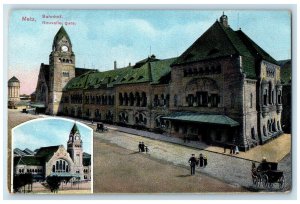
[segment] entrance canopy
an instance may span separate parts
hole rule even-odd
[[[204,114],[200,113],[184,112],[183,112],[174,112],[169,115],[164,117],[162,117],[162,119],[167,120],[180,121],[187,122],[191,122],[200,123],[209,124],[226,125],[232,127],[237,126],[240,124],[238,122],[232,119],[225,115]]]
[[[69,172],[53,172],[49,175],[52,176],[56,176],[66,178],[74,178],[72,177],[80,178],[80,175],[78,174],[73,174]]]
[[[32,107],[35,108],[46,108],[45,104],[39,103],[34,103],[29,105]]]

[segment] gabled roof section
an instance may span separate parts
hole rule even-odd
[[[248,49],[251,53],[254,58],[260,58],[274,64],[278,65],[278,62],[271,56],[258,45],[245,34],[242,30],[237,30],[239,31],[234,31],[241,40],[246,45]]]
[[[193,43],[181,56],[180,55],[171,66],[182,64],[190,63],[198,61],[210,59],[237,54],[239,53],[238,50],[239,46],[234,46],[233,43],[238,40],[232,36],[227,36],[232,34],[231,28],[222,26],[217,20],[212,26]]]
[[[38,157],[42,158],[46,160],[47,160],[52,157],[54,153],[58,150],[60,146],[58,145],[56,146],[42,147],[36,152],[35,156]]]
[[[171,68],[170,65],[178,58],[171,58],[167,59],[153,62],[150,63],[151,68],[152,84],[159,84],[168,82],[168,79],[166,79],[170,73],[171,72]]]
[[[33,156],[24,156],[22,157],[14,157],[14,166],[19,165],[26,165],[41,166],[43,165],[43,163],[41,159],[41,158]]]
[[[59,30],[55,36],[53,41],[53,45],[55,44],[59,41],[64,37],[66,37],[66,38],[69,42],[72,47],[71,41],[66,31],[62,25]]]

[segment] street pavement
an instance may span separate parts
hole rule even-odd
[[[158,140],[157,134],[150,136],[152,133],[146,132],[147,137],[124,132],[131,128],[121,128],[123,127],[109,126],[109,131],[102,133],[94,132],[95,137],[127,149],[134,151],[138,151],[138,145],[142,140],[149,149],[149,155],[153,158],[166,161],[181,166],[189,167],[188,159],[190,158],[191,154],[195,154],[198,157],[200,153],[204,154],[208,159],[208,165],[204,168],[197,167],[196,171],[198,175],[202,173],[213,177],[234,185],[239,185],[255,191],[264,189],[255,189],[252,182],[251,173],[252,160],[241,158],[227,154],[222,154],[218,152],[208,151],[204,149],[199,149],[199,144],[196,148],[187,146],[183,146],[180,144],[176,144],[176,139],[169,137],[170,142],[164,138],[165,141]],[[278,169],[284,171],[286,182],[285,192],[290,189],[291,181],[291,157],[288,153],[287,156],[279,162]],[[271,191],[276,191],[276,183],[273,190]],[[132,131],[138,131],[132,129]]]

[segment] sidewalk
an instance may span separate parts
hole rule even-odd
[[[271,141],[266,144],[257,146],[258,147],[253,148],[246,152],[242,152],[231,156],[252,161],[261,162],[262,157],[266,157],[269,161],[278,162],[282,160],[291,150],[291,134],[285,134]],[[179,138],[154,133],[146,131],[139,130],[111,125],[106,125],[109,129],[127,133],[145,137],[166,142],[177,144],[211,152],[227,155],[230,155],[230,151],[228,148],[224,154],[224,148],[213,146],[206,145],[206,144],[194,141],[186,142]]]

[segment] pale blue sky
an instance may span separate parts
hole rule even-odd
[[[9,32],[9,77],[15,76],[21,80],[21,93],[32,93],[35,87],[40,63],[48,63],[54,36],[59,29],[61,25],[42,25],[42,15],[62,15],[63,19],[55,19],[63,22],[68,21],[76,22],[76,25],[64,26],[70,37],[73,45],[73,50],[76,56],[76,67],[96,68],[100,70],[112,69],[114,60],[118,62],[118,67],[123,67],[130,62],[133,64],[149,55],[151,45],[151,53],[162,59],[179,56],[222,15],[223,11],[219,10],[204,11],[200,10],[176,10],[171,11],[165,10],[43,10],[21,10],[12,12],[10,17]],[[277,60],[287,59],[291,58],[291,17],[289,11],[250,11],[244,10],[234,11],[230,10],[224,12],[228,17],[230,26],[236,31],[239,27],[251,38]],[[36,18],[35,22],[25,22],[21,20],[23,16]]]
[[[46,119],[39,119],[28,122],[17,127],[13,129],[13,148],[19,148],[23,151],[26,147],[33,151],[38,148],[43,147],[49,146],[62,145],[67,149],[67,143],[69,136],[69,134],[73,126],[75,121],[68,120],[56,118],[50,118]],[[83,152],[91,153],[92,137],[92,130],[84,126],[77,122],[76,123],[78,128],[83,142]]]

